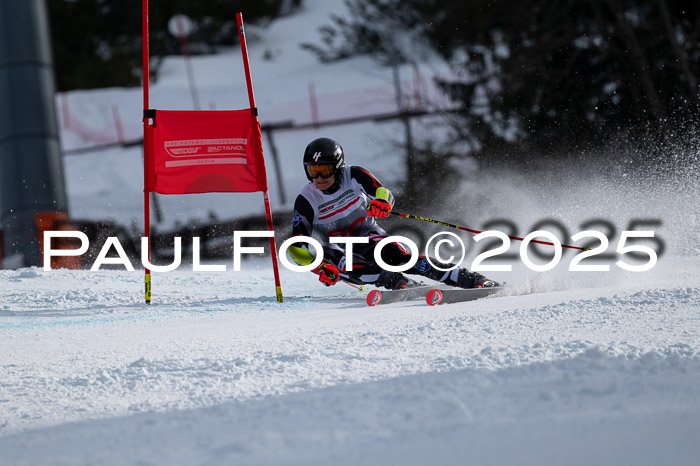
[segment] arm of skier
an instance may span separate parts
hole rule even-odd
[[[377,178],[368,171],[360,167],[354,166],[351,169],[351,177],[356,180],[360,184],[371,199],[367,208],[367,215],[372,217],[383,218],[389,216],[395,202],[393,194],[378,181]]]
[[[314,211],[308,200],[299,194],[295,202],[292,236],[311,236],[313,232],[313,227]],[[331,286],[338,282],[339,278],[339,269],[331,263],[323,262],[312,271],[319,276],[319,281],[327,286]],[[310,265],[316,257],[310,252],[307,243],[296,243],[300,246],[293,245],[288,248],[289,254],[293,261],[299,265]]]

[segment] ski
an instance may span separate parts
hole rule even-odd
[[[430,286],[417,286],[415,287],[397,290],[383,290],[375,289],[369,292],[366,300],[368,306],[376,306],[380,304],[387,304],[395,302],[399,302],[417,298],[423,298],[433,288]]]
[[[503,286],[498,286],[496,287],[490,287],[466,289],[457,288],[451,289],[441,289],[433,288],[429,290],[426,296],[426,301],[428,305],[433,306],[441,304],[445,304],[462,302],[476,300],[496,293],[504,288]]]

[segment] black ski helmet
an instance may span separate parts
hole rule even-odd
[[[305,149],[303,161],[304,169],[307,178],[311,181],[312,179],[306,170],[306,165],[334,165],[334,172],[336,176],[336,181],[341,179],[343,170],[345,166],[344,153],[342,146],[335,140],[328,138],[319,138],[310,142]]]

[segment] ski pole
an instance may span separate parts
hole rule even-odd
[[[361,292],[364,292],[366,289],[366,287],[362,285],[358,285],[345,280],[341,278],[342,279],[338,280],[356,289]],[[312,272],[318,275],[318,272],[314,271]]]
[[[419,220],[428,222],[476,234],[482,233],[482,231],[471,229],[461,226],[437,220],[399,212],[393,211],[390,213],[404,218]],[[586,251],[591,249],[587,247],[579,247],[565,244],[561,244],[562,247]],[[554,243],[536,240],[532,240],[530,242],[547,245],[554,246]],[[508,236],[508,238],[519,241],[523,241],[524,237]]]
[[[355,288],[359,291],[365,291],[365,286],[361,285],[357,285],[353,283],[343,280],[341,280],[345,283]]]
[[[315,258],[308,250],[299,247],[293,246],[288,247],[288,252],[292,258],[298,265],[302,265],[306,266],[311,264]],[[340,279],[345,283],[361,292],[366,290],[366,287],[362,285],[359,285]],[[320,273],[316,270],[311,271],[317,275]]]

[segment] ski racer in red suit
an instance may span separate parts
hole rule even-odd
[[[328,138],[319,138],[308,144],[304,153],[303,164],[309,183],[302,189],[295,202],[293,218],[293,235],[311,236],[315,234],[320,237],[323,248],[323,261],[314,271],[324,285],[331,286],[341,279],[356,284],[371,284],[389,289],[400,289],[417,284],[400,273],[387,271],[381,268],[374,259],[374,250],[378,242],[389,235],[378,225],[376,219],[389,216],[394,204],[394,196],[369,171],[357,166],[346,166],[343,149],[338,142]],[[477,273],[461,268],[444,271],[434,268],[425,256],[420,256],[419,261],[404,273],[420,275],[450,285],[465,288],[493,286],[499,285]],[[409,262],[412,254],[400,243],[389,243],[382,248],[381,257],[387,265],[399,266]],[[367,237],[370,241],[365,244],[353,244],[352,271],[346,270],[346,245],[331,243],[328,239],[333,236]],[[315,259],[304,243],[302,247],[290,246],[289,252],[293,260],[301,265],[308,265]],[[442,269],[453,267],[430,257],[431,262]]]

